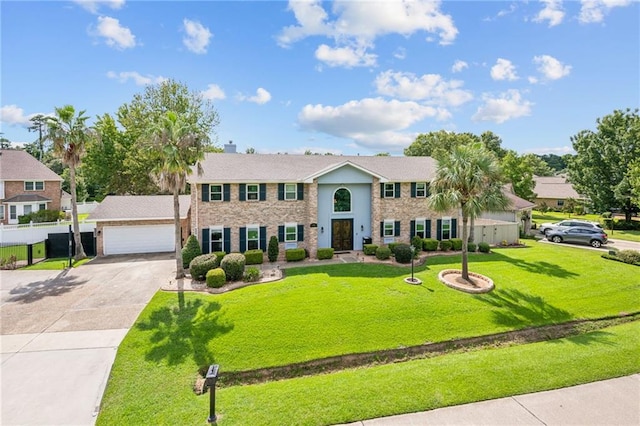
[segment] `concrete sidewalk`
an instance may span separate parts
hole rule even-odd
[[[522,395],[439,409],[429,411],[354,422],[350,425],[375,426],[457,425],[624,425],[635,426],[640,425],[640,374],[628,376],[549,391]]]

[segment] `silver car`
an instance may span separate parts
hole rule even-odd
[[[559,243],[563,242],[588,244],[593,247],[598,248],[607,243],[608,237],[606,233],[602,229],[582,227],[571,227],[567,229],[550,231],[546,238],[555,243]]]
[[[548,238],[550,232],[569,229],[570,227],[574,227],[578,226],[580,227],[589,228],[597,230],[602,231],[602,227],[599,223],[581,220],[569,219],[554,223],[544,223],[540,225],[540,232],[544,234]]]

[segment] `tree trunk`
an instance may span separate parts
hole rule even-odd
[[[174,216],[175,238],[175,247],[176,269],[176,279],[181,279],[185,277],[183,265],[181,249],[182,249],[181,240],[181,228],[180,217],[179,196],[179,192],[178,188],[174,188],[173,191]]]
[[[470,226],[468,242],[474,242],[475,236],[475,217],[471,217],[470,220]]]
[[[70,178],[70,189],[71,195],[72,213],[73,229],[74,241],[76,249],[75,260],[77,261],[83,259],[87,257],[84,250],[82,243],[78,217],[77,206],[76,181],[75,164],[69,164]]]

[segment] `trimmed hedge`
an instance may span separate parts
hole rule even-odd
[[[378,245],[374,244],[364,244],[363,249],[365,255],[375,255],[378,247]]]
[[[443,240],[441,241],[440,242],[440,250],[443,251],[449,251],[452,247],[453,245],[451,241],[449,240]]]
[[[65,213],[61,211],[53,210],[39,210],[26,215],[18,216],[18,224],[27,224],[31,222],[36,223],[56,222],[58,219],[63,220],[65,217]]]
[[[381,246],[376,249],[376,253],[375,254],[377,259],[380,260],[386,260],[390,258],[391,254],[391,250],[389,247]]]
[[[489,253],[490,251],[490,247],[488,243],[484,242],[480,242],[478,245],[478,250],[483,253]]]
[[[453,250],[458,251],[462,250],[462,239],[457,238],[453,238],[449,240],[452,244],[452,246]]]
[[[298,248],[294,249],[291,249],[285,250],[285,255],[286,261],[300,261],[304,260],[306,256],[306,251],[302,248]]]
[[[476,252],[477,248],[477,245],[475,243],[471,242],[469,242],[468,245],[468,252],[472,252],[470,253]]]
[[[220,263],[220,267],[225,271],[226,275],[226,279],[229,281],[237,281],[242,279],[244,271],[245,265],[246,260],[244,255],[240,253],[230,253],[224,257]]]
[[[246,269],[244,273],[243,280],[246,282],[257,282],[260,278],[260,270],[256,267],[252,266],[247,268]]]
[[[219,264],[222,260],[222,259],[228,254],[224,251],[215,251],[217,252],[213,252],[218,258]]]
[[[249,250],[245,251],[244,255],[246,260],[246,265],[262,264],[264,259],[264,254],[262,250],[258,249],[252,249],[254,250]]]
[[[418,252],[423,250],[423,240],[422,238],[418,236],[414,236],[411,240],[411,244]]]
[[[206,282],[208,287],[213,288],[220,288],[225,284],[226,280],[226,275],[223,269],[218,267],[214,269],[209,270],[206,274]]]
[[[617,252],[616,256],[620,259],[625,263],[632,264],[640,264],[640,252],[634,250],[630,250],[626,249],[628,250],[622,250]]]
[[[423,239],[423,249],[426,251],[437,251],[438,249],[439,244],[438,240],[427,238],[429,239]]]
[[[400,263],[410,263],[412,259],[412,255],[411,248],[408,244],[398,244],[395,248],[395,260]]]
[[[334,249],[332,248],[319,248],[317,252],[317,259],[322,260],[328,259],[332,259],[334,255]]]
[[[182,259],[184,268],[188,268],[192,260],[196,257],[202,255],[201,247],[196,237],[193,234],[189,236],[185,245],[182,249]]]
[[[189,266],[190,273],[193,279],[200,281],[205,280],[206,275],[209,271],[218,267],[220,263],[217,256],[212,253],[210,254],[206,254],[195,257],[190,263]]]

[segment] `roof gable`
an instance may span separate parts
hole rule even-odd
[[[15,150],[0,150],[0,180],[7,181],[23,181],[27,180],[50,181],[62,181],[62,178],[24,150]]]

